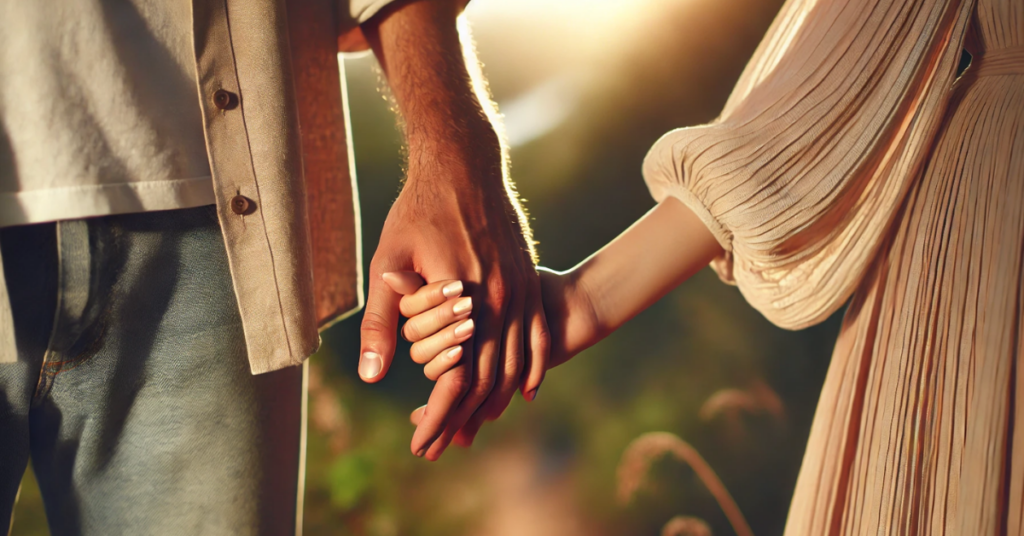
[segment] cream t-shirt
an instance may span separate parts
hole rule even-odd
[[[197,87],[189,0],[75,0],[35,0],[0,2],[0,142],[0,226],[6,226],[123,213],[195,207],[215,203]]]

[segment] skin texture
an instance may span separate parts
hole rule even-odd
[[[701,220],[683,203],[670,197],[659,204],[610,243],[570,270],[560,273],[544,269],[541,275],[544,301],[552,334],[550,368],[564,363],[583,350],[597,343],[695,274],[723,252],[722,247]]]
[[[457,19],[463,3],[455,0],[423,0],[393,3],[362,25],[362,31],[378,58],[402,117],[409,157],[406,183],[391,209],[370,267],[367,303],[361,329],[360,375],[368,383],[382,380],[394,356],[400,296],[381,279],[385,272],[412,271],[427,281],[458,280],[465,284],[463,295],[472,297],[474,330],[470,338],[462,342],[463,354],[457,365],[439,377],[411,443],[411,452],[435,461],[454,439],[468,445],[484,421],[500,416],[519,387],[531,401],[546,369],[549,341],[528,225],[507,176],[504,150],[493,121],[497,117],[486,95],[474,54],[461,43]]]
[[[549,368],[559,365],[606,337],[701,269],[722,252],[721,246],[703,223],[690,209],[674,198],[667,198],[613,241],[572,269],[562,273],[541,269],[543,300],[551,332],[551,358]],[[420,305],[407,311],[413,314],[409,321],[422,326],[440,326],[436,319],[443,314],[448,302],[432,294],[428,288],[407,284],[398,288],[408,301]],[[421,422],[422,416],[417,409],[410,418],[413,423]],[[418,336],[431,336],[427,329],[421,329]]]

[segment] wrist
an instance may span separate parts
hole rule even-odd
[[[409,152],[409,165],[414,166],[434,162],[473,167],[489,167],[500,166],[502,159],[502,144],[495,128],[486,118],[470,120],[459,120],[454,117],[432,120],[430,125],[406,125],[405,136]]]
[[[608,335],[611,331],[605,322],[599,293],[594,292],[594,287],[586,276],[586,271],[577,267],[565,273],[566,283],[566,295],[579,327],[580,336],[577,342],[580,351],[596,343]]]
[[[408,165],[407,182],[412,183],[426,182],[436,186],[450,185],[463,192],[480,188],[493,193],[504,192],[504,154],[498,137],[493,127],[489,123],[484,127],[477,127],[471,132],[457,128],[450,128],[442,131],[422,132],[408,135]]]
[[[592,294],[585,281],[580,270],[576,269],[560,273],[541,268],[542,296],[552,337],[552,361],[550,366],[556,366],[569,360],[579,353],[600,341],[607,334],[603,327]]]

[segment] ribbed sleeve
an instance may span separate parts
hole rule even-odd
[[[795,329],[818,323],[841,306],[851,294],[880,245],[923,164],[947,106],[973,4],[966,0],[790,0],[783,8],[737,84],[720,117],[713,124],[670,131],[653,146],[644,163],[644,177],[656,201],[672,195],[686,204],[705,222],[727,251],[712,264],[724,281],[737,284],[749,303],[779,326]]]

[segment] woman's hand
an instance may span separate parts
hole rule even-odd
[[[474,321],[470,318],[473,308],[472,297],[462,295],[464,291],[463,282],[456,280],[444,280],[426,284],[415,272],[392,272],[383,274],[382,279],[397,293],[402,295],[398,309],[408,320],[402,329],[402,336],[411,343],[410,354],[413,361],[424,366],[424,374],[432,381],[437,381],[439,377],[459,363],[464,355],[463,344],[471,338],[475,330]]]
[[[722,247],[698,217],[678,200],[669,197],[612,242],[569,271],[561,273],[539,268],[542,303],[550,334],[550,358],[547,369],[563,363],[599,341],[694,274],[722,251]],[[417,274],[394,276],[389,275],[384,280],[403,297],[402,304],[419,304],[402,310],[409,317],[420,342],[438,336],[437,342],[417,352],[432,371],[442,371],[454,365],[445,360],[458,339],[454,332],[460,320],[450,296],[437,296],[438,290],[458,282],[448,281],[425,286]],[[421,407],[410,417],[416,425],[425,415]]]
[[[472,336],[475,326],[470,316],[473,309],[472,298],[463,295],[463,283],[457,280],[443,280],[427,284],[414,272],[392,272],[383,275],[383,279],[396,293],[401,294],[400,313],[408,318],[402,330],[402,336],[412,344],[410,355],[413,361],[424,366],[424,375],[433,381],[459,363],[463,353],[462,344]],[[605,335],[595,311],[590,295],[580,283],[578,272],[559,273],[540,267],[542,298],[552,337],[550,368],[566,361],[601,339]]]

